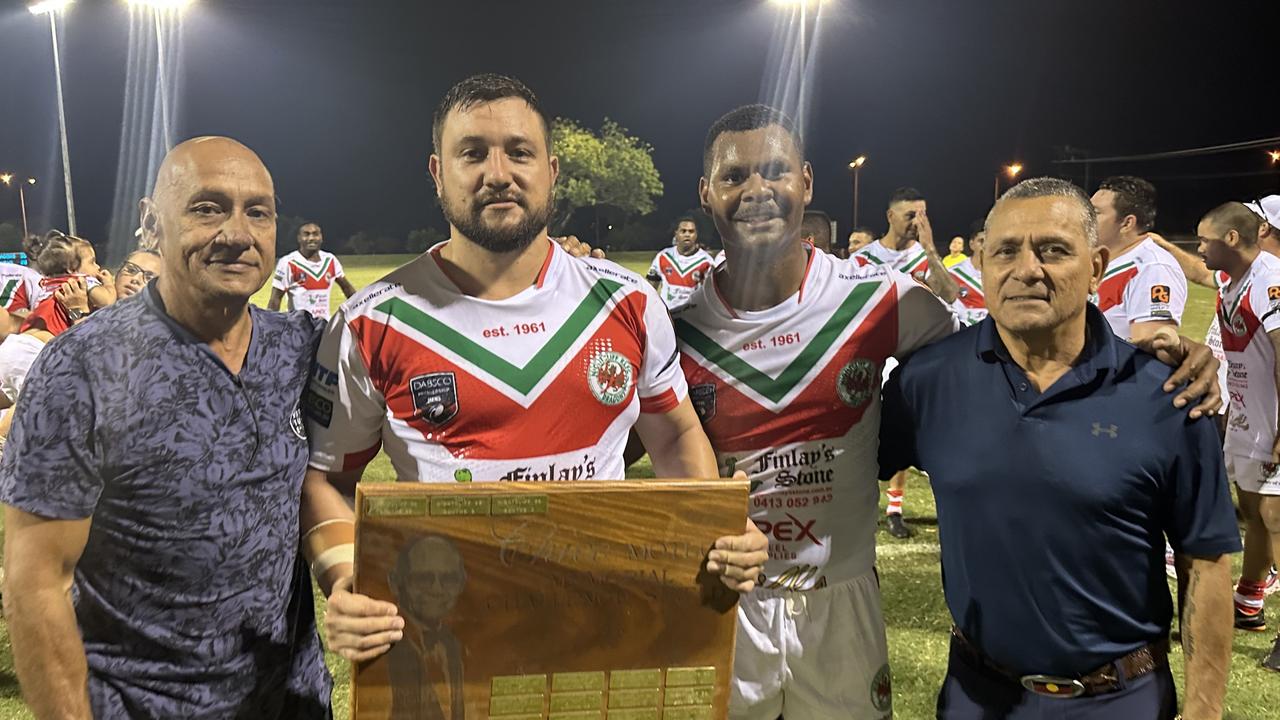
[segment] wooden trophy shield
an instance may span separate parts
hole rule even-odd
[[[383,656],[353,668],[352,715],[358,719],[421,718],[432,720],[719,720],[727,717],[738,595],[705,570],[705,557],[717,537],[742,534],[747,511],[748,482],[725,480],[682,481],[583,481],[568,483],[361,483],[357,489],[356,592],[395,603],[406,622],[403,639]]]

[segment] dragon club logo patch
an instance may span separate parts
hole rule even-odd
[[[416,416],[436,426],[444,425],[454,418],[459,410],[455,376],[453,372],[436,372],[413,377],[410,381],[410,389]]]
[[[305,424],[301,407],[301,400],[295,403],[289,417],[289,426],[295,436],[304,441],[307,441],[307,436]]]
[[[841,369],[836,380],[836,391],[842,402],[853,408],[859,408],[865,405],[879,388],[879,374],[875,363],[869,359],[861,358],[856,358]]]
[[[595,398],[603,405],[614,406],[622,403],[628,398],[634,379],[631,364],[624,356],[611,350],[596,353],[591,359],[587,369],[587,380],[589,388]]]
[[[892,709],[891,676],[889,664],[884,664],[871,681],[870,698],[873,706],[878,712],[887,713]]]

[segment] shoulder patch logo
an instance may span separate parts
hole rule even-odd
[[[296,437],[304,441],[308,439],[300,401],[296,401],[289,417],[289,422],[290,428]]]
[[[410,388],[416,415],[436,426],[444,425],[454,418],[459,410],[455,374],[447,371],[426,374],[413,377],[410,381]]]
[[[630,362],[622,355],[610,349],[593,355],[588,365],[587,374],[588,385],[594,397],[603,405],[614,406],[622,403],[627,399],[633,384],[633,372]]]
[[[854,408],[862,407],[871,399],[872,395],[879,387],[879,375],[875,364],[872,360],[864,358],[856,358],[840,370],[836,382],[837,393],[841,400],[847,405]]]
[[[1280,286],[1271,286],[1267,289],[1268,299],[1273,301],[1280,300]]]
[[[716,413],[716,389],[714,384],[710,383],[689,386],[689,394],[690,400],[700,421],[705,424],[713,419]]]
[[[1150,301],[1154,303],[1170,303],[1170,290],[1168,285],[1155,285],[1150,288]],[[1280,288],[1273,288],[1279,291]]]

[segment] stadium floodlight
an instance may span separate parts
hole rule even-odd
[[[191,4],[192,0],[127,0],[128,4],[132,5],[148,7],[158,11],[176,11],[180,12],[184,10]]]
[[[1267,151],[1272,163],[1275,164],[1280,163],[1280,150]]]
[[[771,0],[772,3],[776,5],[789,7],[800,6],[820,5],[826,0]]]
[[[7,186],[11,186],[13,178],[13,173],[5,173],[0,175],[0,182],[2,182]]]
[[[1006,171],[1011,179],[1017,178],[1015,177],[1022,172],[1023,166],[1018,163],[1014,163],[1006,166]]]
[[[44,0],[28,5],[28,10],[34,15],[39,15],[57,12],[63,10],[74,1],[72,0]]]
[[[866,161],[866,157],[864,155],[860,155],[849,163],[849,167],[852,169],[860,168]]]

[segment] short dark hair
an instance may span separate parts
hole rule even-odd
[[[682,215],[676,218],[672,224],[671,229],[672,235],[679,229],[680,225],[686,222],[693,224],[696,231],[698,228],[698,223],[693,216],[686,214],[687,215]]]
[[[432,131],[434,153],[440,154],[444,121],[449,112],[455,108],[464,111],[478,105],[506,98],[518,98],[525,101],[538,116],[542,124],[548,152],[551,146],[550,127],[547,117],[533,91],[519,80],[501,74],[478,74],[467,78],[457,83],[447,92],[434,113]]]
[[[710,174],[713,147],[717,139],[723,134],[733,132],[745,132],[764,128],[774,124],[782,127],[790,136],[802,160],[804,156],[804,145],[797,126],[793,119],[781,110],[764,104],[752,104],[739,107],[725,114],[715,121],[707,133],[704,145],[704,175]]]
[[[830,247],[832,242],[831,223],[829,215],[822,210],[806,210],[803,215],[800,236],[804,237],[825,238],[826,247]]]
[[[853,229],[850,233],[850,235],[860,233],[865,234],[874,238],[875,236],[875,231],[865,226],[858,226]]]
[[[311,220],[305,220],[298,226],[296,234],[297,236],[301,236],[303,229],[308,226],[313,225],[322,231],[320,224]]]
[[[892,192],[888,203],[890,207],[901,202],[907,202],[924,201],[925,197],[916,189],[912,187],[899,187]]]
[[[1242,203],[1231,201],[1222,204],[1206,213],[1202,220],[1210,222],[1218,230],[1224,233],[1231,230],[1235,230],[1247,245],[1257,244],[1258,232],[1263,220],[1255,213]]]
[[[1103,179],[1099,186],[1099,190],[1108,190],[1114,194],[1113,203],[1117,215],[1121,220],[1129,214],[1135,217],[1139,232],[1146,232],[1154,227],[1156,216],[1156,188],[1149,182],[1136,176],[1114,176]]]
[[[967,239],[971,241],[978,235],[985,232],[985,219],[976,219],[970,226]]]

